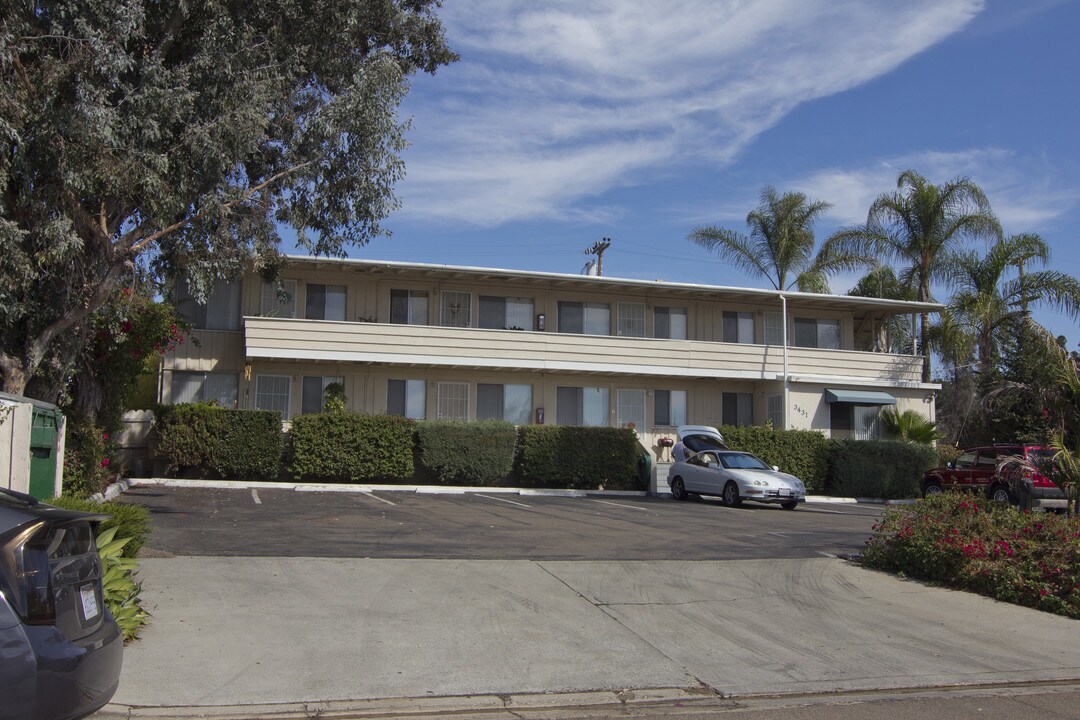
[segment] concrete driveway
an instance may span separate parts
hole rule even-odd
[[[133,708],[176,707],[211,713],[214,707],[256,704],[321,712],[335,703],[385,698],[443,698],[432,702],[504,703],[514,694],[634,689],[645,696],[673,688],[682,693],[735,696],[1080,679],[1080,624],[1071,620],[871,572],[814,551],[790,558],[593,560],[528,559],[194,556],[148,559],[143,565],[144,598],[154,618],[140,641],[126,648],[124,675],[112,709],[125,715]],[[658,527],[640,520],[648,512],[673,516],[666,548],[708,544],[749,532],[759,543],[786,542],[770,522],[794,523],[814,515],[763,508],[760,512],[643,499],[624,503],[654,510],[620,510],[639,519],[596,522],[579,503],[578,536],[626,523],[645,528],[634,548],[652,547]],[[706,543],[685,513],[708,513],[714,533]],[[450,518],[464,536],[482,528],[460,522],[469,512]],[[850,523],[843,511],[818,517]],[[569,524],[561,529],[572,545],[575,537]]]

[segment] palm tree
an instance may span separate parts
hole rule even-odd
[[[969,252],[953,257],[948,264],[953,284],[957,289],[949,303],[950,309],[954,315],[965,320],[973,330],[978,354],[979,372],[988,373],[992,368],[1002,342],[1013,332],[1015,321],[1027,316],[1029,306],[1045,306],[1065,313],[1074,319],[1080,316],[1080,281],[1070,275],[1054,270],[1021,273],[1028,263],[1037,262],[1045,265],[1049,260],[1049,247],[1037,234],[1012,235],[994,244],[983,258]],[[1016,271],[1016,278],[1007,278],[1009,271]]]
[[[891,267],[887,265],[878,265],[865,274],[847,294],[851,296],[911,301],[915,299],[916,289],[900,281]],[[875,343],[875,350],[881,352],[900,353],[909,350],[913,342],[913,332],[906,316],[893,315],[880,325]]]
[[[885,434],[892,439],[907,443],[930,444],[939,438],[935,422],[915,410],[907,410],[901,413],[894,408],[885,408],[880,416]]]
[[[906,170],[898,176],[896,191],[879,195],[871,206],[866,225],[842,229],[829,238],[821,250],[825,256],[861,257],[866,265],[881,259],[897,261],[904,266],[900,279],[917,287],[917,301],[932,301],[931,283],[942,279],[943,259],[960,248],[965,241],[979,237],[997,239],[1001,237],[1001,229],[982,190],[968,178],[959,178],[939,186],[932,184],[914,170]],[[929,327],[928,311],[921,315],[920,344],[923,354],[923,382],[930,382],[930,356],[927,351]]]
[[[713,226],[701,226],[690,232],[689,240],[711,251],[748,273],[768,279],[775,289],[783,291],[794,287],[803,292],[829,292],[827,274],[835,270],[855,267],[855,263],[843,263],[847,256],[837,255],[827,264],[823,256],[815,256],[814,222],[832,206],[825,202],[810,202],[804,193],[790,192],[779,195],[770,185],[762,189],[759,206],[747,215],[746,223],[751,233],[746,235],[734,230]]]

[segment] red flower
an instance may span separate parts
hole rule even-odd
[[[110,462],[109,458],[103,458],[101,461],[101,467],[108,467],[108,466]]]

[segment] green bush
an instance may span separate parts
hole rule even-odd
[[[916,497],[919,493],[919,484],[924,471],[935,466],[938,458],[934,448],[919,444],[884,441],[841,440],[832,442],[828,457],[829,480],[828,491],[835,495],[890,499]]]
[[[415,422],[403,417],[382,415],[372,416],[349,412],[330,412],[299,416],[293,421],[289,435],[288,470],[296,479],[338,482],[379,479],[402,479],[412,477],[414,470],[413,450]]]
[[[280,412],[273,411],[232,410],[205,403],[158,405],[154,411],[158,439],[154,456],[165,462],[168,474],[195,469],[205,474],[211,470],[223,477],[240,479],[255,478],[271,480],[276,479],[280,471],[283,443]]]
[[[101,523],[99,533],[115,527],[119,538],[127,538],[128,542],[123,549],[123,557],[135,557],[145,541],[150,531],[149,512],[145,507],[139,505],[111,502],[97,502],[93,500],[62,495],[46,500],[48,504],[66,509],[111,515],[110,519]]]
[[[821,492],[825,486],[829,442],[821,432],[805,430],[779,430],[758,426],[724,426],[719,429],[730,449],[754,453],[769,465],[778,466],[782,471],[796,476],[804,482],[808,492]]]
[[[510,474],[513,468],[517,435],[514,425],[510,422],[497,420],[469,421],[446,421],[432,420],[419,422],[416,426],[417,452],[421,472],[429,473],[438,482],[448,484],[483,485],[496,485]]]
[[[861,561],[867,566],[986,595],[1001,600],[1080,619],[1080,519],[1041,513],[1028,513],[966,493],[941,493],[918,501],[913,505],[889,507],[868,542]]]
[[[518,447],[515,460],[515,473],[523,483],[538,487],[566,487],[582,489],[595,489],[599,488],[641,490],[647,489],[638,474],[637,466],[639,455],[637,436],[631,429],[619,428],[556,426],[525,426],[518,429]]]
[[[103,600],[120,629],[125,643],[137,639],[140,630],[147,622],[149,614],[141,605],[141,583],[135,581],[134,575],[140,565],[137,560],[125,556],[124,551],[131,543],[131,538],[123,537],[114,526],[98,534],[97,546],[102,565],[102,580]]]
[[[937,463],[936,467],[946,467],[948,463],[955,461],[963,452],[963,450],[953,445],[941,444],[936,445],[937,457]]]

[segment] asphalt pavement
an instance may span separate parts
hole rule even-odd
[[[860,547],[881,508],[808,506],[791,513],[771,508],[733,510],[708,503],[679,503],[648,498],[502,498],[518,505],[481,498],[364,494],[349,501],[236,491],[229,495],[151,493],[126,498],[159,506],[142,571],[144,601],[154,618],[140,640],[127,648],[121,686],[105,716],[333,717],[463,716],[576,717],[617,707],[619,712],[720,711],[778,696],[795,705],[813,705],[807,698],[848,698],[867,692],[906,692],[912,688],[1008,687],[1080,680],[1080,627],[1076,621],[866,570],[831,554]],[[308,536],[332,537],[338,556],[270,555]]]

